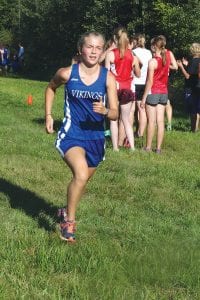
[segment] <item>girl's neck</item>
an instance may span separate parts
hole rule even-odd
[[[100,72],[100,65],[98,63],[95,65],[91,67],[86,67],[88,66],[80,62],[79,67],[79,75],[83,83],[88,86],[94,83],[98,79]]]
[[[80,62],[79,66],[82,72],[84,72],[86,74],[90,75],[95,73],[99,71],[100,67],[100,66],[101,65],[97,64],[93,66],[88,66],[85,64],[86,63]]]
[[[161,56],[161,50],[159,49],[157,49],[155,53],[155,56]]]

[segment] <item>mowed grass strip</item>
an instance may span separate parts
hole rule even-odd
[[[71,177],[70,171],[65,165],[54,147],[55,134],[47,135],[44,129],[44,89],[48,83],[20,79],[0,77],[0,202],[0,245],[0,299],[120,299],[149,299],[200,299],[200,244],[199,235],[200,229],[199,202],[200,180],[200,132],[195,134],[180,129],[188,127],[188,118],[174,119],[174,124],[182,124],[179,130],[165,133],[163,154],[145,153],[138,148],[133,154],[124,149],[118,153],[112,152],[110,140],[107,144],[106,160],[100,165],[94,177],[89,183],[77,213],[77,243],[71,246],[60,241],[56,228],[56,216],[57,208],[65,204],[66,187]],[[53,112],[54,113],[56,131],[62,119],[63,93],[62,87],[57,93]],[[30,93],[33,97],[33,104],[28,106],[26,100]]]

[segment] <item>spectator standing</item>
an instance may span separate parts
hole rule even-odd
[[[178,65],[187,81],[187,87],[191,89],[190,104],[190,108],[191,126],[191,130],[192,132],[196,132],[199,128],[200,110],[200,93],[199,80],[200,50],[200,43],[193,43],[190,47],[190,52],[192,56],[192,57],[191,61],[190,59],[186,70],[182,61],[178,61]]]
[[[121,120],[122,120],[127,138],[130,145],[130,149],[133,150],[135,149],[134,144],[133,128],[130,122],[130,115],[132,104],[135,99],[135,94],[131,91],[131,86],[133,79],[133,69],[136,76],[140,76],[140,71],[138,59],[134,56],[132,52],[129,48],[129,40],[127,32],[125,28],[119,28],[116,33],[115,37],[116,41],[116,48],[108,52],[105,59],[105,66],[112,72],[116,79],[117,83],[119,103],[120,105]],[[114,151],[119,151],[119,145],[118,141],[119,137],[119,121],[111,121],[111,137]],[[114,71],[110,67],[114,65]]]
[[[166,44],[166,40],[164,36],[160,35],[152,39],[151,44],[151,48],[154,54],[152,59],[149,61],[148,68],[147,82],[140,106],[144,109],[146,108],[147,118],[147,138],[145,150],[149,152],[152,150],[152,143],[154,135],[155,129],[155,125],[157,125],[157,138],[156,153],[161,154],[161,148],[164,136],[164,132],[165,124],[164,120],[165,108],[168,98],[168,77],[170,69],[177,69],[178,67],[173,53],[165,48]]]
[[[18,47],[19,47],[18,52],[18,56],[17,54],[19,65],[22,69],[24,62],[24,58],[25,52],[24,47],[23,47],[21,42],[19,42]]]
[[[0,44],[0,68],[3,73],[4,71],[5,76],[7,73],[8,65],[8,61],[9,57],[8,50],[3,44]]]
[[[135,37],[136,43],[136,47],[133,51],[134,55],[136,55],[139,59],[141,66],[141,75],[138,79],[136,76],[134,80],[136,91],[136,100],[138,112],[138,120],[139,124],[138,129],[136,136],[141,137],[143,137],[147,122],[146,111],[140,106],[145,87],[149,60],[153,57],[151,51],[145,48],[146,41],[145,36],[144,34],[137,34]]]

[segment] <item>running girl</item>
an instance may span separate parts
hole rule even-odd
[[[59,69],[47,87],[45,103],[46,103],[46,129],[48,133],[53,133],[53,129],[52,106],[56,89],[64,83],[65,89],[64,116],[63,123],[56,139],[56,147],[71,170],[73,176],[67,190],[67,214],[64,219],[60,224],[61,239],[70,242],[75,242],[75,220],[76,210],[87,183],[94,173],[99,163],[103,160],[104,154],[104,129],[103,125],[105,116],[112,120],[118,119],[118,103],[115,79],[111,73],[105,68],[99,65],[99,61],[104,49],[104,38],[100,33],[92,31],[82,35],[78,43],[78,48],[80,56],[80,62],[69,67]],[[107,94],[109,108],[105,108],[105,94]]]

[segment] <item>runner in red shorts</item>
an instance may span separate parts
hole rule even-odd
[[[133,81],[133,69],[136,76],[139,77],[140,75],[140,70],[139,63],[138,59],[134,56],[132,52],[129,48],[129,40],[127,32],[124,28],[119,28],[116,32],[115,36],[117,48],[116,48],[109,52],[106,56],[105,62],[105,66],[113,73],[116,79],[117,83],[118,95],[120,107],[121,119],[123,123],[126,135],[130,145],[130,149],[134,151],[134,141],[133,128],[130,122],[130,113],[133,102],[135,99],[135,95],[131,89],[131,85]],[[119,127],[118,128],[119,121],[111,121],[111,135],[113,147],[113,150],[118,151],[119,149],[118,141]],[[110,67],[114,64],[114,68]]]

